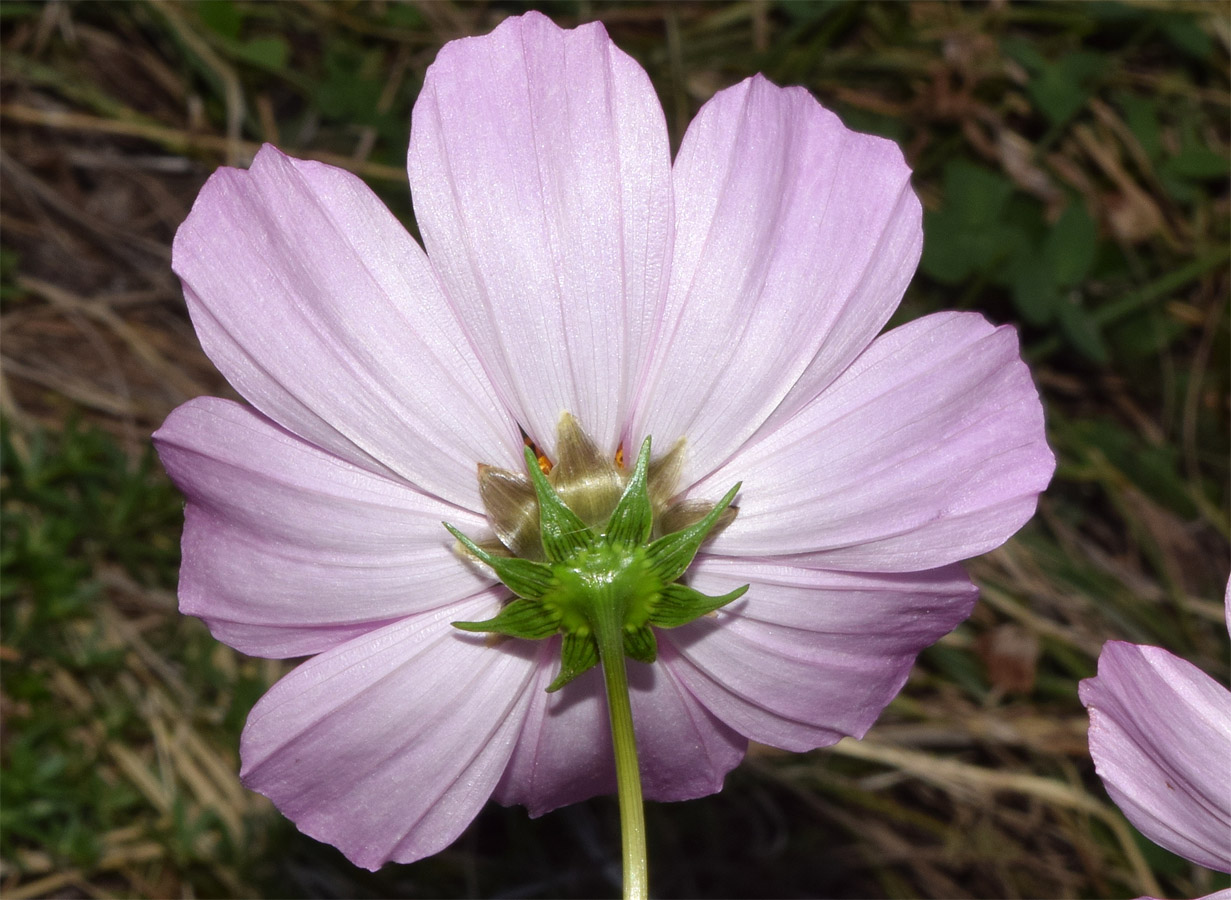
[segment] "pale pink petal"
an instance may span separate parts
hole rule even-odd
[[[749,583],[747,594],[715,615],[659,634],[664,661],[695,696],[713,713],[749,739],[796,752],[834,743],[845,735],[861,737],[903,685],[918,653],[968,617],[978,593],[959,566],[908,574],[851,574],[801,568],[772,561],[702,557],[690,569],[689,584],[707,594],[721,595]]]
[[[241,740],[244,785],[265,795],[306,834],[337,846],[355,864],[374,870],[387,861],[410,862],[439,851],[455,839],[483,806],[501,777],[535,696],[530,691],[544,644],[516,641],[493,648],[480,636],[466,635],[451,626],[452,619],[477,620],[495,613],[499,604],[490,596],[407,618],[311,659],[276,684],[254,707]]]
[[[572,412],[602,449],[614,454],[660,315],[670,243],[671,203],[669,145],[662,111],[645,71],[613,45],[599,22],[563,32],[541,14],[506,19],[491,35],[448,43],[429,69],[413,114],[408,166],[416,215],[429,254],[502,400],[532,437],[550,451],[561,412]]]
[[[600,668],[593,669],[531,709],[508,768],[493,798],[506,805],[524,804],[532,816],[597,795],[615,792],[616,786],[609,720]],[[691,799],[715,793],[722,788],[724,776],[741,761],[748,741],[719,721],[692,697],[669,668],[656,664],[651,666],[628,660],[631,699],[644,795],[649,800],[668,801]],[[544,689],[555,675],[558,665],[541,670],[536,690]],[[550,659],[559,659],[559,640],[551,640]]]
[[[441,525],[442,519],[477,534],[485,525],[484,517],[452,507],[394,480],[367,471],[308,444],[248,408],[225,400],[201,397],[176,409],[154,437],[165,468],[187,499],[179,589],[181,611],[204,619],[218,639],[252,655],[283,657],[316,654],[396,618],[453,603],[483,589],[490,582],[452,553],[453,540]]]
[[[1228,873],[1231,868],[1231,692],[1195,666],[1160,648],[1112,641],[1105,644],[1098,663],[1098,676],[1081,682],[1078,693],[1090,712],[1089,744],[1096,770],[1113,800],[1136,827],[1152,841],[1196,863]]]
[[[788,417],[842,371],[875,337],[896,307],[918,261],[922,242],[920,205],[910,188],[909,171],[896,144],[848,130],[802,88],[781,89],[757,75],[707,101],[688,129],[673,170],[677,229],[664,334],[638,405],[632,436],[651,435],[660,447],[670,447],[680,435],[689,440],[688,481],[702,477],[728,458],[784,402],[777,418]]]
[[[503,411],[451,313],[421,249],[359,178],[323,164],[293,160],[268,146],[259,153],[250,170],[221,169],[209,179],[175,238],[173,258],[202,347],[232,385],[263,413],[311,443],[370,471],[396,474],[449,501],[479,509],[475,463],[520,465],[520,445],[515,424]]]
[[[794,556],[806,565],[851,571],[911,571],[934,568],[982,553],[1001,544],[1028,520],[1054,469],[1054,458],[1045,441],[1042,408],[1011,327],[994,328],[977,314],[941,313],[920,319],[884,334],[815,400],[787,422],[764,431],[729,462],[690,492],[690,496],[717,499],[736,482],[742,482],[737,520],[711,543],[710,552],[732,556]]]

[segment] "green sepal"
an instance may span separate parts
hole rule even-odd
[[[523,599],[517,599],[502,608],[496,616],[488,620],[475,622],[463,621],[455,621],[451,625],[464,631],[473,632],[489,632],[523,639],[539,640],[555,634],[559,629],[562,617],[558,610],[534,601]]]
[[[656,638],[651,628],[645,625],[635,628],[624,628],[623,641],[624,651],[627,656],[642,663],[653,663],[657,656],[657,645]]]
[[[750,587],[745,585],[727,594],[717,597],[711,597],[682,584],[674,583],[665,586],[660,592],[649,618],[649,623],[658,627],[669,628],[681,626],[718,609],[744,595]]]
[[[673,582],[683,574],[691,563],[699,547],[716,524],[725,509],[729,506],[741,487],[741,483],[737,483],[709,513],[699,521],[679,531],[665,535],[652,543],[645,549],[650,571],[665,583]]]
[[[529,475],[538,499],[541,539],[545,555],[549,562],[558,562],[569,558],[580,551],[592,547],[596,539],[594,534],[585,524],[562,500],[547,480],[539,466],[534,451],[526,446],[525,454]]]
[[[537,600],[544,596],[554,583],[554,576],[550,567],[544,564],[520,558],[494,556],[478,546],[468,537],[447,523],[443,523],[445,528],[475,556],[494,570],[498,578],[518,596],[530,600]]]
[[[648,436],[643,443],[631,477],[606,526],[605,535],[609,542],[627,547],[641,546],[650,538],[653,522],[653,511],[647,488],[650,448],[651,442]]]
[[[554,692],[599,663],[599,653],[597,641],[592,634],[569,633],[564,635],[561,654],[561,668],[559,674],[545,690],[550,693]]]

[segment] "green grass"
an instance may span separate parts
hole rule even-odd
[[[851,125],[901,142],[925,206],[925,256],[897,320],[957,307],[1017,325],[1042,394],[1060,467],[1034,521],[1004,548],[970,564],[984,595],[972,619],[923,655],[910,682],[863,744],[799,755],[756,749],[714,798],[648,808],[654,893],[667,896],[1198,896],[1229,884],[1142,840],[1107,800],[1089,762],[1077,689],[1108,638],[1161,644],[1227,681],[1228,643],[1220,604],[1229,569],[1231,339],[1228,330],[1228,22],[1219,4],[671,3],[536,3],[564,25],[596,17],[651,73],[676,145],[697,108],[716,90],[760,70],[780,84],[803,84]],[[597,896],[617,894],[619,841],[614,803],[603,798],[529,821],[522,810],[489,806],[456,845],[428,861],[367,874],[303,835],[237,782],[238,736],[249,708],[286,666],[236,655],[174,609],[181,503],[148,448],[148,435],[174,405],[195,394],[228,390],[197,349],[168,263],[170,239],[205,177],[219,164],[244,162],[260,141],[353,167],[411,224],[403,168],[410,112],[426,67],[446,39],[487,29],[524,4],[219,3],[17,4],[0,6],[5,168],[0,288],[5,336],[0,394],[0,684],[0,891],[7,897],[315,896]]]

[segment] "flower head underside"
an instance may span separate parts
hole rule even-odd
[[[615,769],[602,680],[578,637],[595,612],[577,597],[608,591],[631,657],[627,689],[646,797],[674,801],[716,792],[751,740],[797,751],[864,734],[904,681],[917,653],[968,616],[976,592],[958,562],[1000,545],[1028,519],[1053,470],[1040,404],[1013,331],[966,312],[929,315],[883,333],[920,256],[921,212],[901,150],[887,140],[849,131],[802,88],[780,88],[757,76],[720,92],[702,106],[672,160],[664,115],[646,73],[593,23],[565,31],[533,12],[444,47],[426,74],[412,117],[408,172],[422,247],[353,174],[263,148],[248,170],[221,169],[209,179],[176,236],[172,257],[201,346],[246,403],[200,397],[175,410],[154,438],[165,467],[187,498],[179,602],[223,641],[253,656],[308,657],[255,704],[241,740],[242,777],[310,835],[335,844],[360,866],[418,859],[448,846],[489,798],[539,813],[614,789]],[[500,641],[465,632],[453,623],[499,624]]]
[[[488,515],[508,556],[487,551],[452,526],[445,526],[466,550],[489,567],[517,599],[483,622],[453,622],[459,629],[537,640],[563,634],[560,672],[546,690],[556,691],[600,662],[599,633],[605,627],[618,628],[625,655],[639,662],[652,663],[657,659],[657,642],[651,627],[668,628],[682,626],[741,597],[748,586],[712,598],[677,582],[714,529],[734,519],[731,503],[740,488],[736,484],[717,505],[669,503],[684,442],[650,467],[651,438],[646,438],[631,472],[603,458],[571,415],[563,415],[558,430],[559,465],[550,467],[551,481],[538,454],[529,445],[525,451],[527,478],[489,467],[480,467],[481,492],[490,498]]]

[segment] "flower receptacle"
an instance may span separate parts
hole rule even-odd
[[[523,507],[515,509],[516,527],[502,527],[498,519],[516,504],[510,498],[533,496],[538,516],[536,559],[492,554],[450,525],[445,526],[467,552],[489,568],[516,596],[494,618],[478,622],[454,622],[459,629],[536,640],[563,633],[561,669],[547,690],[553,692],[597,664],[608,649],[649,664],[657,658],[657,643],[652,627],[669,628],[681,626],[742,596],[747,586],[720,597],[710,597],[676,581],[686,572],[702,543],[720,526],[741,486],[736,484],[720,502],[678,530],[655,536],[656,507],[664,503],[663,473],[678,475],[681,443],[657,465],[650,463],[651,439],[644,440],[632,472],[625,474],[623,488],[600,528],[590,524],[563,498],[586,496],[583,512],[591,518],[595,510],[594,497],[577,489],[576,482],[597,483],[606,495],[611,478],[619,478],[618,467],[602,459],[571,415],[561,419],[558,440],[562,460],[551,471],[576,479],[553,485],[532,446],[524,449],[527,477],[523,488],[511,473],[489,467],[480,468],[481,485],[486,477],[485,491],[498,498],[499,509],[492,514],[497,534],[516,534],[519,547],[526,547]]]

